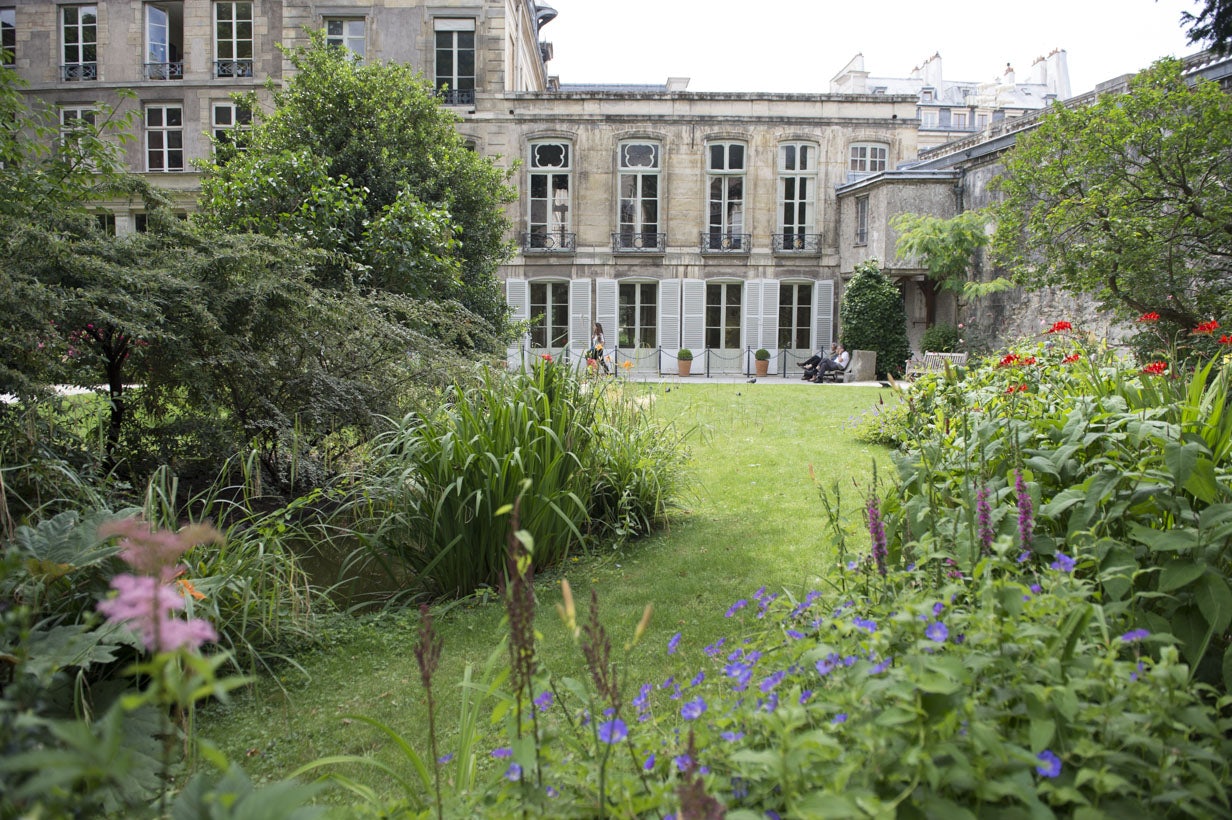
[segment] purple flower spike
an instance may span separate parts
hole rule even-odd
[[[1024,552],[1029,553],[1032,547],[1034,522],[1033,515],[1033,507],[1031,497],[1027,489],[1021,470],[1015,470],[1015,489],[1018,501],[1018,525],[1021,545]]]
[[[986,487],[981,486],[977,492],[976,508],[978,537],[981,547],[981,551],[985,554],[991,553],[991,548],[994,538],[991,521],[991,509],[989,501],[989,493]]]
[[[886,561],[887,553],[884,525],[881,519],[877,498],[873,496],[869,500],[867,507],[868,526],[872,545],[872,556],[879,574],[884,577],[887,573]]]

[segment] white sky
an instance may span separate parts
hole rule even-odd
[[[1179,15],[1199,9],[1199,0],[829,0],[546,0],[560,15],[542,28],[541,39],[554,43],[555,56],[547,70],[563,83],[664,83],[668,77],[690,77],[689,91],[828,92],[830,79],[859,51],[871,76],[903,77],[937,51],[942,57],[945,79],[984,82],[1001,76],[1007,61],[1016,69],[1019,81],[1026,81],[1032,61],[1058,47],[1066,51],[1072,94],[1079,94],[1112,77],[1142,69],[1161,56],[1185,56],[1201,49],[1188,45]]]

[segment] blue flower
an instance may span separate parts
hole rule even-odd
[[[949,633],[948,629],[944,623],[937,621],[927,627],[925,633],[926,637],[935,642],[944,642],[947,640]]]
[[[882,673],[891,665],[892,659],[888,658],[871,668],[869,672],[870,675],[876,675]]]
[[[554,798],[559,796],[559,793],[557,789],[550,785],[545,786],[545,794],[550,798]]]
[[[610,745],[618,743],[626,738],[628,734],[626,725],[623,720],[616,718],[615,719],[599,724],[597,729],[599,741]]]
[[[677,770],[683,772],[692,764],[692,758],[687,754],[681,754],[674,758],[673,761],[677,768]]]
[[[687,720],[694,720],[700,717],[706,711],[707,706],[703,698],[698,697],[685,703],[681,709],[681,716]]]
[[[1148,630],[1139,628],[1130,631],[1120,636],[1120,640],[1127,643],[1133,643],[1147,638],[1150,634]]]
[[[799,640],[805,637],[804,633],[794,629],[788,629],[784,632],[788,637],[794,640]]]
[[[758,685],[763,694],[766,694],[773,690],[784,678],[786,673],[780,669],[767,677]]]
[[[940,616],[945,608],[945,604],[939,601],[933,605],[933,612],[934,616]]]
[[[814,693],[813,690],[806,689],[801,692],[799,699],[799,703],[802,705],[806,704],[812,697]]]
[[[651,683],[644,683],[639,690],[639,694],[633,700],[633,705],[639,709],[643,709],[647,706],[649,698],[653,688]]]
[[[491,752],[491,756],[498,759],[511,757],[512,751],[510,747],[501,747],[496,749]]]
[[[652,751],[646,759],[643,765],[643,769],[646,771],[649,771],[653,769],[655,764],[656,756]]]
[[[876,622],[870,619],[865,619],[858,616],[852,619],[853,625],[870,633],[875,633],[877,630],[877,626]]]
[[[554,695],[550,690],[545,690],[533,701],[540,711],[546,711],[550,708],[554,701]]]
[[[440,764],[448,764],[454,757],[454,753],[448,753],[438,758],[437,762]]]
[[[691,682],[691,686],[695,687],[700,685],[704,681],[705,677],[704,671],[699,671],[697,675],[693,678]]]
[[[520,781],[522,776],[522,766],[515,762],[511,763],[504,776],[507,779],[514,782]]]
[[[727,611],[725,617],[729,618],[733,617],[735,613],[747,606],[747,601],[744,599],[740,599],[733,604]]]
[[[667,653],[670,655],[675,654],[681,640],[681,632],[676,632],[669,641],[667,648]]]
[[[848,718],[847,713],[839,713],[833,718],[831,722],[836,725],[842,724],[846,722]]]
[[[744,737],[743,732],[732,731],[725,731],[720,734],[721,739],[730,742],[738,741]]]
[[[720,638],[715,642],[705,647],[703,651],[709,657],[715,657],[725,642],[726,638]]]
[[[1050,565],[1051,568],[1067,573],[1073,571],[1075,564],[1075,559],[1065,555],[1064,553],[1058,552],[1055,557],[1055,559]]]
[[[1061,760],[1051,751],[1046,749],[1038,754],[1037,759],[1041,762],[1036,768],[1037,773],[1044,777],[1051,778],[1055,778],[1061,773],[1062,765]]]

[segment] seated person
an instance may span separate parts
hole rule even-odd
[[[803,380],[812,380],[818,375],[818,367],[821,362],[827,359],[833,359],[837,354],[838,344],[832,344],[829,356],[824,356],[820,351],[799,364],[804,370],[802,377]]]
[[[843,372],[850,361],[850,354],[846,351],[842,345],[837,345],[837,355],[832,358],[828,358],[821,361],[817,367],[817,375],[811,380],[816,383],[820,383],[825,380],[826,374],[831,371]]]

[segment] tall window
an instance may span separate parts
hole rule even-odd
[[[657,326],[658,305],[657,301],[658,287],[657,283],[628,283],[622,282],[619,286],[619,321],[618,346],[624,348],[645,348],[652,349],[658,347]]]
[[[968,124],[968,113],[955,111],[951,113],[951,127],[954,129],[966,129]]]
[[[85,153],[90,149],[79,146],[79,137],[92,135],[94,126],[96,122],[97,109],[90,106],[69,106],[59,108],[59,137],[60,145],[59,150],[73,156],[75,162],[89,163]]]
[[[182,44],[183,2],[160,2],[145,4],[146,46],[144,74],[147,79],[156,80],[183,79]]]
[[[780,285],[778,331],[778,347],[789,349],[807,349],[810,345],[812,285],[807,283],[795,284],[784,283]]]
[[[530,246],[539,248],[554,247],[569,247],[571,216],[571,145],[561,142],[541,142],[530,145],[529,166],[529,219]]]
[[[530,334],[532,347],[542,349],[555,349],[565,347],[568,339],[568,282],[531,282],[530,287],[530,318],[532,325]]]
[[[476,62],[475,41],[475,23],[473,19],[449,19],[442,18],[434,20],[435,42],[435,82],[439,92],[447,104],[468,105],[474,103]]]
[[[12,8],[0,8],[0,66],[15,66],[16,38],[16,10]]]
[[[91,5],[82,6],[64,6],[61,10],[61,32],[63,51],[62,71],[61,76],[64,81],[97,80],[97,6]]]
[[[145,125],[147,170],[152,172],[184,171],[183,132],[183,113],[181,105],[173,105],[147,105],[145,112]]]
[[[868,196],[860,196],[855,199],[855,244],[860,245],[867,244],[868,229],[869,200]]]
[[[737,350],[740,345],[742,284],[707,284],[706,289],[705,326],[705,344],[708,349],[722,349]]]
[[[934,128],[938,127],[939,117],[938,111],[934,109],[922,110],[920,114],[922,128]]]
[[[850,151],[849,171],[856,174],[868,174],[881,172],[887,169],[888,156],[889,150],[887,145],[872,143],[858,143],[851,146]]]
[[[619,212],[618,217],[619,247],[655,248],[659,247],[659,192],[660,146],[654,143],[640,142],[624,142],[619,147]]]
[[[990,120],[990,115],[987,113],[977,113],[975,116],[975,124],[976,128],[981,130],[988,127]]]
[[[253,77],[253,4],[249,2],[215,2],[215,77]]]
[[[325,18],[326,43],[331,46],[348,49],[358,59],[362,59],[365,54],[365,20],[353,18]]]
[[[233,146],[238,150],[243,150],[246,146],[246,132],[251,129],[252,117],[251,109],[231,101],[212,103],[212,132],[217,147],[227,145]]]
[[[745,145],[737,143],[713,143],[708,146],[708,222],[706,246],[710,249],[740,248],[743,241],[743,191],[745,176]]]
[[[778,170],[779,231],[783,236],[783,249],[803,249],[808,241],[808,235],[814,232],[813,204],[817,161],[817,147],[806,143],[786,143],[779,146]]]

